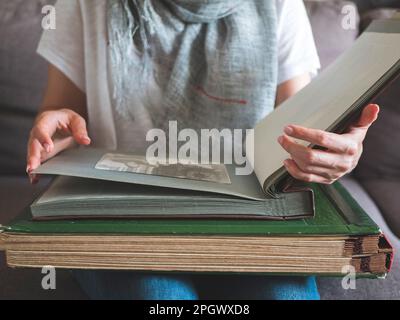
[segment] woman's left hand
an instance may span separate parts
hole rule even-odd
[[[296,179],[308,182],[313,182],[325,184],[331,184],[354,169],[358,163],[363,150],[363,142],[370,126],[376,121],[379,111],[379,105],[372,104],[365,107],[358,122],[351,126],[347,132],[343,134],[336,134],[318,130],[292,125],[287,126],[284,131],[286,133],[278,139],[283,148],[291,155],[291,159],[285,160],[284,164],[289,173]],[[295,139],[306,141],[313,145],[319,146],[324,148],[324,150],[310,148],[297,143]]]

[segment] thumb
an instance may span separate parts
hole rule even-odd
[[[371,104],[364,108],[364,109],[359,119],[354,126],[356,128],[367,129],[377,120],[380,109],[378,105],[374,104]]]

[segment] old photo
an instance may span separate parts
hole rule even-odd
[[[231,182],[229,175],[224,164],[194,164],[188,163],[166,164],[158,163],[154,164],[147,161],[145,157],[131,155],[107,153],[96,165],[96,169],[125,172],[130,172],[138,174],[143,174],[161,176],[211,182],[226,184],[230,184]]]

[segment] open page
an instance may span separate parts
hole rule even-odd
[[[183,169],[179,170],[175,166],[170,170],[166,168],[152,170],[149,165],[143,166],[138,168],[138,159],[144,159],[141,155],[109,151],[100,149],[86,148],[79,148],[66,151],[44,163],[33,173],[69,176],[96,179],[161,187],[217,193],[256,200],[265,200],[266,197],[254,173],[250,175],[239,176],[235,174],[235,167],[232,165],[227,165],[222,168],[218,166],[216,171],[197,166],[189,166],[189,172],[182,172]],[[224,183],[214,182],[220,178],[223,179]],[[210,171],[214,171],[214,177],[211,176]],[[201,177],[201,179],[194,179],[196,175]],[[187,175],[192,175],[190,180]],[[164,174],[156,174],[160,171]],[[180,177],[186,175],[185,179]],[[116,159],[120,161],[111,161]]]
[[[351,49],[344,54],[332,65],[323,72],[309,85],[296,95],[285,102],[255,127],[254,150],[247,153],[249,157],[253,157],[255,171],[261,185],[268,187],[265,182],[272,175],[283,169],[283,161],[291,156],[277,143],[278,137],[283,134],[284,127],[291,124],[299,125],[315,129],[328,130],[349,111],[359,99],[366,95],[374,85],[385,82],[381,79],[397,65],[400,59],[400,20],[394,20],[385,25],[380,22],[376,28],[370,28],[368,32],[364,33]],[[308,142],[300,141],[298,142],[306,145]]]

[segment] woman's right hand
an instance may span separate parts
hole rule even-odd
[[[45,161],[56,155],[60,152],[77,144],[82,145],[88,145],[92,142],[88,135],[86,123],[85,119],[77,113],[69,109],[60,109],[52,111],[45,111],[39,114],[32,129],[28,143],[27,158],[27,172],[30,177],[32,183],[36,183],[39,179],[31,172],[36,169]]]

